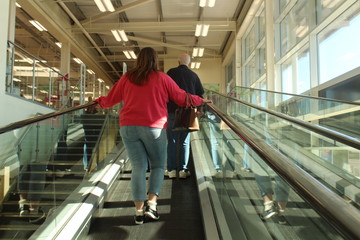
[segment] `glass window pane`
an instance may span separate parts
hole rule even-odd
[[[332,13],[337,7],[345,2],[345,0],[317,0],[316,4],[317,12],[317,23],[319,23]]]
[[[256,73],[257,73],[256,77],[257,79],[261,77],[264,73],[265,75],[266,65],[266,58],[265,45],[262,45],[261,47],[257,49],[255,57],[256,59],[257,65],[257,69]]]
[[[265,36],[265,13],[264,9],[258,17],[257,16],[258,24],[258,42],[260,42]]]
[[[311,1],[299,0],[292,9],[289,13],[280,24],[281,56],[288,52],[293,46],[306,36],[309,32],[314,26],[315,24],[310,22],[311,16],[315,10],[311,8]]]
[[[245,82],[244,82],[246,87],[248,87],[253,83],[256,81],[255,74],[256,71],[255,66],[255,58],[252,58],[249,62],[249,63],[244,66],[245,72]]]
[[[288,93],[292,93],[299,94],[304,92],[310,89],[310,57],[308,45],[298,52],[293,55],[281,66],[282,72],[282,91]]]
[[[319,60],[319,84],[326,82],[351,70],[360,66],[360,36],[359,32],[360,26],[360,14],[358,13],[351,15],[347,11],[324,30],[319,33],[318,37],[319,53],[318,52]],[[352,11],[351,7],[349,11]]]
[[[245,41],[244,48],[245,56],[245,60],[249,57],[254,50],[255,48],[255,31],[254,27],[252,27],[248,35],[246,36]]]

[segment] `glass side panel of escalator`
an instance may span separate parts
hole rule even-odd
[[[274,92],[258,89],[235,87],[229,95],[243,101],[279,112],[310,122],[323,126],[353,137],[360,139],[360,134],[358,130],[358,127],[360,123],[360,102],[352,102],[331,101],[330,99],[312,98],[305,96]]]
[[[3,171],[4,189],[9,189],[4,192],[0,222],[0,239],[28,239],[36,230],[52,214],[66,214],[66,208],[59,211],[61,205],[66,201],[68,208],[75,208],[81,196],[86,193],[86,181],[90,181],[91,173],[100,170],[102,162],[106,156],[118,142],[118,118],[117,107],[107,111],[100,111],[95,114],[88,114],[83,110],[74,111],[13,130],[0,135],[1,149],[3,153],[0,157],[1,168]],[[77,198],[71,193],[78,191]],[[79,185],[84,186],[79,189]]]
[[[250,239],[290,239],[312,239],[314,235],[318,239],[343,239],[340,235],[319,216],[314,209],[297,194],[242,140],[231,130],[213,113],[207,111],[201,122],[202,124],[203,145],[209,154],[207,158],[210,176],[214,181],[220,199],[223,212],[232,234],[244,234]],[[315,179],[331,190],[338,194],[347,202],[357,207],[359,203],[358,195],[360,191],[359,175],[356,169],[359,163],[359,150],[335,141],[273,116],[248,107],[225,97],[214,94],[206,97],[213,99],[215,104],[244,127],[253,132],[260,139],[295,163]],[[272,193],[275,213],[266,213],[264,203],[267,200],[271,199],[266,192]],[[281,207],[286,202],[285,212],[280,211]],[[239,226],[243,226],[241,231]]]

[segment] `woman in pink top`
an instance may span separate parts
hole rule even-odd
[[[136,210],[135,223],[142,224],[144,220],[145,215],[155,220],[159,219],[156,205],[164,177],[164,170],[166,158],[167,147],[166,127],[167,129],[167,103],[170,99],[180,106],[185,106],[186,92],[178,87],[178,85],[166,74],[158,70],[157,59],[157,55],[154,49],[148,47],[141,50],[136,61],[135,67],[120,78],[110,91],[107,96],[101,97],[96,100],[102,108],[108,108],[120,102],[125,102],[120,113],[120,134],[128,154],[132,167],[132,175],[131,179],[132,189],[132,194]],[[194,105],[198,106],[210,101],[195,95],[191,95]],[[146,192],[146,173],[149,162],[150,168],[150,173],[148,190]],[[147,199],[147,205],[144,212],[144,203]]]

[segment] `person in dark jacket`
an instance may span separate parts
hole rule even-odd
[[[190,148],[190,136],[189,132],[176,132],[172,131],[175,115],[175,111],[178,106],[174,102],[170,101],[168,104],[168,123],[167,136],[168,140],[167,159],[167,169],[164,174],[170,178],[175,178],[178,173],[179,178],[186,178],[190,176],[190,173],[188,169],[189,154]],[[167,73],[177,84],[180,88],[191,94],[197,95],[201,97],[205,93],[201,82],[197,74],[188,68],[190,61],[190,56],[185,53],[179,55],[178,62],[179,63],[178,67],[170,69]],[[177,164],[177,158],[179,159]]]

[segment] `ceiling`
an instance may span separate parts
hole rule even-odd
[[[72,57],[78,57],[85,63],[88,69],[92,69],[98,77],[101,77],[110,83],[117,81],[122,74],[124,62],[130,69],[136,60],[126,58],[123,52],[125,50],[132,50],[137,54],[144,47],[153,47],[159,55],[159,64],[162,71],[164,64],[164,59],[175,59],[182,52],[186,52],[191,55],[194,47],[204,48],[204,54],[202,59],[208,59],[223,58],[227,44],[239,27],[242,19],[252,1],[238,0],[217,0],[214,7],[199,7],[199,0],[111,0],[115,10],[111,12],[101,12],[93,0],[16,0],[21,6],[16,9],[16,20],[15,43],[42,60],[46,60],[49,65],[60,68],[61,50],[54,42],[70,41]],[[198,23],[210,24],[208,36],[195,37],[195,28]],[[129,40],[126,42],[118,42],[110,31],[114,29],[124,30]],[[39,21],[48,31],[39,31],[28,22],[32,19]],[[78,71],[79,66],[71,60],[71,71]]]

